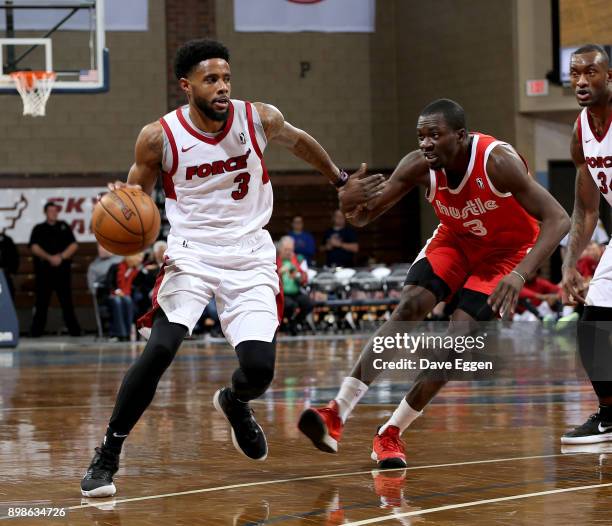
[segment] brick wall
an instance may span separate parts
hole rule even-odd
[[[212,38],[216,37],[215,12],[215,0],[165,0],[166,31],[167,69],[167,80],[168,84],[167,97],[168,109],[173,109],[185,103],[186,99],[179,87],[173,71],[173,58],[177,48],[186,41],[198,38]]]

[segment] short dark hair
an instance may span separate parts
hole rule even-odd
[[[450,99],[438,99],[430,103],[421,111],[420,115],[424,116],[436,114],[441,114],[444,118],[445,121],[453,130],[466,129],[466,122],[464,109],[456,102]]]
[[[214,58],[219,58],[229,62],[229,50],[220,42],[210,39],[198,39],[191,40],[183,44],[176,52],[174,63],[174,70],[177,80],[188,76],[193,67],[203,61]]]
[[[604,59],[605,64],[608,66],[610,65],[610,58],[604,47],[600,45],[596,44],[587,44],[580,47],[573,52],[572,55],[576,55],[589,53],[593,52],[601,54]]]
[[[55,207],[59,208],[59,205],[53,201],[48,201],[44,206],[44,210],[45,214],[47,210],[49,207]]]

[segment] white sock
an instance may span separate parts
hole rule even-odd
[[[345,377],[340,388],[335,400],[338,404],[339,412],[342,422],[344,423],[356,405],[368,389],[368,386],[356,378],[350,377]]]
[[[404,432],[405,429],[409,427],[414,420],[423,414],[423,411],[416,411],[409,405],[405,399],[403,399],[390,418],[380,429],[378,433],[380,435],[390,426],[394,426],[399,428],[400,434]]]

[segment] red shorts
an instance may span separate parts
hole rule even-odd
[[[446,229],[438,229],[422,250],[415,262],[426,257],[436,275],[446,283],[450,289],[451,295],[463,288],[483,293],[489,295],[494,291],[499,281],[506,275],[510,273],[525,256],[533,244],[518,245],[515,249],[504,248],[500,249],[493,246],[484,246],[469,239],[464,239],[451,233]]]

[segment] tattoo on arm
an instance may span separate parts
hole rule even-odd
[[[571,225],[569,235],[569,239],[564,266],[574,268],[581,254],[591,237],[595,228],[598,215],[598,210],[590,210],[588,215],[582,196],[587,192],[592,192],[592,188],[585,187],[592,181],[585,181],[585,177],[579,170],[576,179],[576,194],[573,212],[571,218]]]

